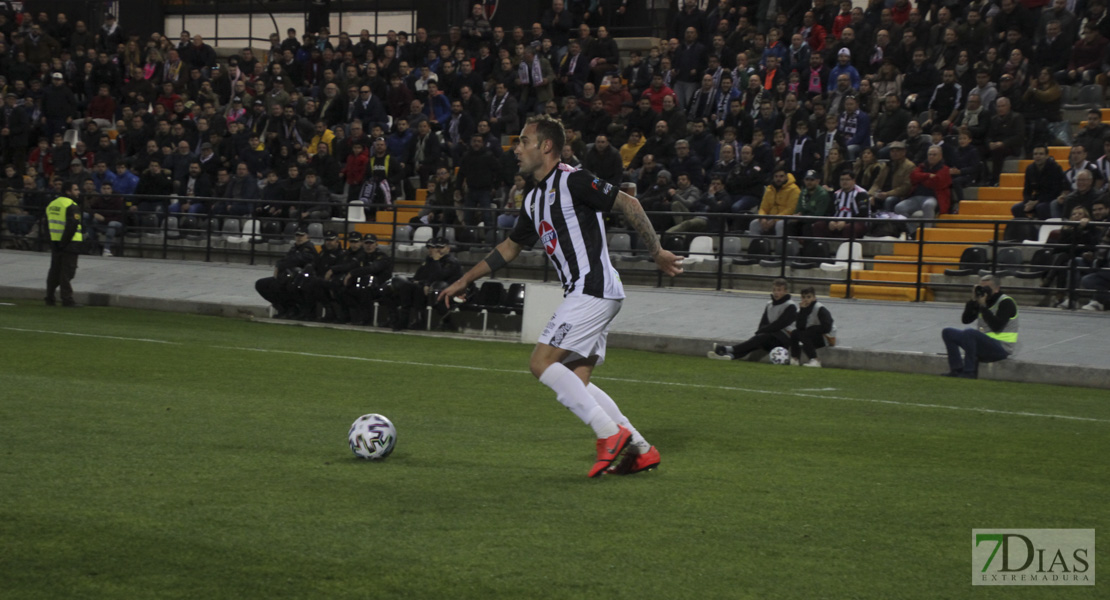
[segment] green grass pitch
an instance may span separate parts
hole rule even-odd
[[[970,532],[974,528],[1094,528],[1104,539],[1109,532],[1110,399],[1105,391],[824,369],[801,369],[612,349],[595,378],[663,455],[658,472],[586,480],[593,453],[592,433],[527,373],[528,345],[263,324],[227,319],[103,308],[65,310],[18,302],[0,307],[0,594],[1,598],[385,598],[884,599],[1105,597],[1106,581],[1092,588],[971,588]],[[399,429],[395,453],[381,463],[358,461],[345,444],[352,420],[369,411],[387,415]]]

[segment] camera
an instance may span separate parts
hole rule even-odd
[[[990,288],[986,286],[977,285],[974,289],[974,293],[976,298],[985,297],[989,296],[991,292]]]

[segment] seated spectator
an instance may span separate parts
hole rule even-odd
[[[391,326],[394,331],[409,329],[423,328],[425,312],[430,305],[443,321],[447,318],[448,307],[442,303],[435,302],[439,292],[462,276],[462,268],[458,261],[451,253],[450,245],[445,237],[437,236],[429,240],[426,245],[427,254],[424,261],[411,278],[394,277],[385,293],[384,303],[390,315]]]
[[[821,183],[830,193],[839,187],[840,173],[846,170],[850,170],[851,166],[844,156],[844,151],[840,146],[834,145],[826,154],[822,168],[822,172]]]
[[[331,200],[330,192],[320,183],[317,173],[311,168],[306,171],[303,182],[299,190],[297,205],[292,209],[300,222],[319,221],[326,221],[331,219],[334,213],[334,205]]]
[[[766,187],[758,213],[761,217],[753,220],[749,227],[749,235],[771,235],[782,236],[786,221],[782,219],[771,219],[762,217],[778,215],[784,216],[795,214],[800,191],[794,180],[793,175],[787,173],[782,167],[773,171],[771,183]]]
[[[1052,204],[1064,191],[1066,183],[1062,169],[1049,154],[1047,146],[1037,145],[1032,149],[1033,162],[1025,169],[1023,189],[1023,200],[1012,206],[1011,212],[1015,218],[1024,218],[1038,220],[1046,220],[1052,216]]]
[[[945,376],[977,379],[979,362],[996,362],[1014,356],[1018,347],[1019,317],[1016,301],[1001,292],[999,282],[992,276],[988,275],[981,278],[978,285],[974,286],[971,299],[967,302],[961,320],[965,325],[977,320],[977,327],[964,329],[946,328],[941,332],[947,350],[949,369]]]
[[[882,211],[893,212],[896,205],[903,199],[909,197],[914,187],[909,177],[915,168],[915,164],[906,158],[906,148],[904,142],[897,141],[888,146],[890,153],[890,160],[883,165],[869,193],[874,199],[877,206],[882,201]]]
[[[1083,310],[1096,311],[1106,310],[1110,305],[1110,261],[1108,256],[1110,244],[1110,226],[1105,225],[1110,214],[1109,204],[1105,199],[1094,204],[1093,218],[1102,224],[1103,233],[1098,243],[1102,248],[1094,252],[1084,255],[1082,259],[1085,265],[1089,265],[1089,272],[1082,277],[1080,284],[1081,289],[1093,290],[1093,297],[1087,304],[1081,307]]]
[[[833,196],[832,216],[839,219],[834,221],[820,221],[813,225],[813,234],[818,237],[841,237],[858,239],[864,235],[869,227],[865,221],[848,221],[847,218],[862,218],[870,216],[870,203],[866,190],[857,186],[853,174],[849,171],[845,171],[840,174],[840,187]]]
[[[1021,155],[1025,137],[1025,122],[1022,116],[1013,112],[1010,99],[1006,97],[1000,97],[996,102],[996,114],[991,117],[986,138],[992,167],[989,180],[992,185],[998,185],[1004,162],[1008,157]]]
[[[798,307],[789,294],[789,283],[784,279],[775,279],[772,283],[771,299],[766,305],[754,336],[744,341],[730,345],[714,343],[713,348],[706,354],[709,358],[717,360],[736,360],[744,358],[753,351],[760,350],[768,352],[777,347],[790,347],[790,333],[794,328],[798,312]]]
[[[951,177],[947,165],[943,163],[942,149],[938,146],[934,146],[929,149],[926,161],[916,166],[910,177],[912,183],[915,187],[911,196],[895,205],[894,212],[909,219],[918,211],[923,213],[922,218],[930,220],[935,219],[938,213],[947,214],[950,207]],[[913,225],[909,231],[912,235],[917,226]]]
[[[186,176],[175,183],[177,197],[169,207],[170,213],[189,212],[195,213],[200,211],[203,205],[199,203],[193,204],[191,198],[209,198],[213,196],[213,189],[212,182],[207,174],[202,171],[199,161],[194,160],[189,164]]]
[[[858,184],[865,189],[869,189],[873,186],[879,175],[882,169],[882,165],[878,161],[877,154],[873,148],[868,147],[862,149],[859,154],[859,158],[854,163],[852,169]]]
[[[1042,284],[1044,288],[1069,288],[1073,274],[1078,274],[1078,264],[1073,266],[1072,263],[1084,255],[1094,253],[1103,233],[1091,220],[1091,214],[1084,205],[1076,205],[1072,209],[1068,222],[1054,234],[1054,242],[1063,245],[1054,248],[1052,264],[1055,268],[1048,272]],[[1047,293],[1038,306],[1055,306],[1059,308],[1073,308],[1066,296],[1066,292],[1062,289],[1055,292],[1055,298],[1051,292]],[[1104,201],[1098,201],[1105,207]]]
[[[88,210],[84,216],[91,239],[95,243],[99,244],[102,249],[102,257],[113,257],[112,247],[116,239],[122,231],[126,205],[122,197],[114,194],[112,182],[103,182],[100,188],[100,195],[91,197],[87,205]]]
[[[1094,186],[1094,177],[1088,169],[1081,169],[1076,178],[1076,190],[1069,192],[1065,189],[1051,205],[1051,212],[1054,217],[1058,215],[1070,215],[1075,206],[1084,206],[1090,212],[1095,201],[1105,198],[1105,194],[1098,191]]]
[[[666,233],[672,233],[690,231],[704,231],[707,223],[706,211],[707,207],[702,201],[702,191],[692,184],[690,175],[686,173],[680,173],[677,177],[677,187],[671,190],[669,207],[673,217],[674,225],[666,229]]]
[[[296,276],[302,269],[314,263],[318,255],[315,245],[308,236],[307,228],[303,225],[298,225],[294,235],[294,243],[282,259],[279,259],[275,267],[273,276],[256,280],[255,289],[275,310],[274,318],[282,319],[295,318],[305,318],[309,315],[302,313],[299,290],[296,286]]]
[[[958,213],[958,204],[962,200],[964,188],[969,187],[979,182],[982,171],[982,161],[978,149],[973,145],[970,134],[966,128],[961,128],[958,137],[957,147],[954,153],[954,159],[950,167],[950,173],[952,177],[953,203],[951,213]]]
[[[815,292],[813,287],[808,287],[801,290],[801,296],[794,329],[789,332],[791,359],[791,365],[797,365],[820,368],[822,366],[817,354],[818,349],[826,346],[826,340],[833,339],[834,322],[830,312],[826,307],[816,300]],[[808,360],[801,362],[803,353]]]
[[[819,176],[816,171],[810,170],[804,174],[803,187],[800,192],[795,216],[802,217],[826,217],[832,215],[831,195],[819,183]],[[813,224],[817,221],[813,219],[798,218],[791,221],[789,227],[789,233],[794,236],[801,235],[808,237],[813,235]]]

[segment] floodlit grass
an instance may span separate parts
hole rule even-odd
[[[1043,588],[971,588],[971,528],[1095,528],[1103,538],[1110,530],[1107,505],[1110,408],[1105,391],[824,369],[801,369],[614,350],[596,378],[663,454],[659,471],[628,477],[585,478],[594,451],[590,432],[525,371],[530,346],[253,323],[227,319],[99,308],[64,310],[21,303],[0,307],[0,595],[4,598],[693,598],[1045,598]],[[399,442],[393,455],[381,464],[358,461],[346,447],[345,433],[356,416],[382,412],[397,424]],[[1099,587],[1068,589],[1068,598],[1105,598]]]

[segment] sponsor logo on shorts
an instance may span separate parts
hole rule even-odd
[[[565,337],[570,331],[573,325],[569,323],[562,323],[558,328],[551,341],[551,346],[559,347]]]

